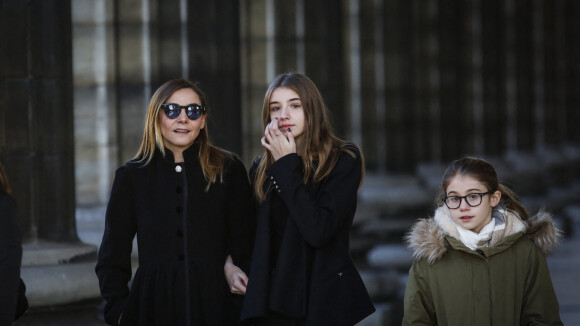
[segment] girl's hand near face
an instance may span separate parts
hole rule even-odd
[[[273,156],[276,161],[280,158],[284,156],[292,153],[296,153],[296,145],[294,137],[290,128],[284,132],[281,131],[278,126],[278,121],[276,117],[276,120],[271,121],[267,126],[265,130],[264,136],[261,140],[262,146],[268,150]]]

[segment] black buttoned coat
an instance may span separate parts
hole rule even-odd
[[[270,180],[269,188],[281,197],[289,212],[276,262],[271,262],[271,214],[275,214],[271,209],[272,192],[267,195],[267,199],[258,205],[258,223],[248,285],[241,318],[245,320],[267,315],[269,310],[294,318],[305,319],[305,324],[315,326],[330,326],[353,325],[371,314],[375,310],[360,276],[350,256],[349,249],[349,234],[357,204],[357,193],[361,177],[361,158],[356,148],[348,147],[357,157],[342,153],[330,175],[318,184],[304,184],[301,160],[297,154],[288,154],[275,162],[265,170]],[[250,169],[251,180],[259,163],[257,158]]]
[[[10,195],[0,190],[0,326],[10,325],[15,318],[18,296],[18,290],[22,252],[22,242],[20,230],[18,224],[16,203]]]
[[[203,176],[198,156],[199,147],[195,144],[184,152],[184,163],[176,164],[170,150],[164,157],[158,150],[151,162],[146,165],[137,161],[130,161],[116,171],[110,199],[107,209],[105,229],[96,267],[102,296],[107,302],[105,309],[105,320],[115,326],[122,312],[121,325],[235,325],[239,316],[241,296],[231,294],[224,275],[224,265],[227,255],[231,254],[235,263],[243,268],[248,266],[254,229],[251,193],[248,177],[242,162],[233,156],[225,161],[223,183],[218,180],[206,191],[207,182]],[[139,266],[134,276],[130,291],[127,285],[132,276],[131,261],[132,241],[137,234]]]

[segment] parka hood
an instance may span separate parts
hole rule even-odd
[[[441,206],[435,212],[433,218],[420,219],[413,225],[410,231],[405,237],[405,241],[409,248],[413,249],[413,255],[415,259],[423,258],[432,264],[445,255],[448,247],[445,238],[450,237],[460,241],[459,233],[447,207]],[[509,224],[508,232],[503,236],[506,237],[519,233],[528,237],[539,247],[544,254],[548,254],[556,246],[561,235],[560,231],[556,228],[550,214],[542,210],[524,222],[515,214],[508,210],[503,212],[506,219],[506,223]]]
[[[562,232],[555,226],[550,213],[540,210],[537,214],[531,217],[527,222],[528,227],[525,234],[541,249],[544,254],[548,254],[559,244],[559,240],[562,236]]]

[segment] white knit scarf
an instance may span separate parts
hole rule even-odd
[[[492,246],[500,241],[503,237],[506,225],[504,215],[506,211],[500,208],[494,208],[492,211],[492,218],[490,222],[482,228],[482,230],[478,233],[465,229],[458,225],[456,227],[463,244],[472,250],[475,250],[476,248]]]

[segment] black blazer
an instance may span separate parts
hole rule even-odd
[[[319,184],[304,184],[300,157],[295,154],[286,155],[267,168],[266,173],[270,179],[272,192],[276,190],[289,210],[289,214],[276,263],[271,263],[270,228],[270,217],[271,193],[258,207],[258,223],[247,292],[242,311],[242,321],[267,314],[268,309],[293,318],[304,318],[307,325],[326,326],[354,325],[375,311],[366,289],[349,253],[349,234],[357,204],[357,193],[361,177],[361,159],[356,147],[347,147],[356,157],[342,152],[336,165],[328,177]],[[257,158],[250,169],[251,181],[259,162]],[[275,270],[270,269],[275,264]]]
[[[236,264],[243,267],[249,264],[254,229],[251,192],[248,176],[242,162],[233,156],[225,161],[223,183],[218,180],[206,191],[207,182],[203,175],[198,155],[199,148],[196,144],[184,152],[185,163],[175,164],[172,153],[168,151],[164,158],[159,151],[147,166],[134,160],[117,169],[106,214],[105,229],[96,268],[102,296],[106,299],[105,320],[114,326],[123,311],[121,325],[229,325],[238,320],[241,296],[231,294],[224,275],[224,265],[227,254],[231,254]],[[139,267],[135,273],[130,292],[127,285],[131,277],[131,246],[136,233],[139,253]]]

